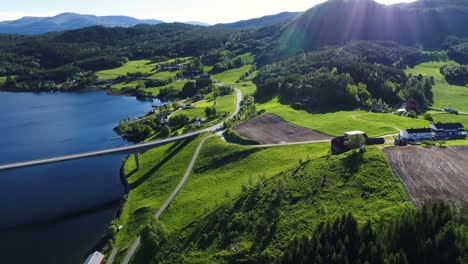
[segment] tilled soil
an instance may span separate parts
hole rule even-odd
[[[468,210],[468,146],[462,146],[458,147],[434,148],[410,147],[390,147],[382,149],[390,161],[393,171],[400,179],[411,199],[414,204],[419,207],[428,201],[438,201],[442,200],[456,206],[464,208]]]
[[[259,142],[265,144],[276,144],[285,143],[302,142],[318,140],[327,140],[333,137],[306,128],[288,123],[276,115],[270,114],[266,114],[259,117],[240,124],[234,127],[234,130],[242,136]]]

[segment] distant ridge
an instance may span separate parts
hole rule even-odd
[[[257,28],[261,27],[268,26],[275,24],[283,23],[292,21],[299,16],[303,12],[284,12],[274,15],[264,16],[259,18],[255,18],[246,20],[242,20],[237,22],[231,23],[217,24],[213,26],[220,27],[238,29]]]
[[[27,34],[25,35],[39,34],[56,31],[62,31],[76,29],[91,26],[100,25],[108,27],[131,27],[140,24],[148,24],[152,25],[159,24],[164,22],[160,20],[150,19],[138,19],[126,16],[103,16],[87,15],[72,13],[64,13],[51,17],[24,17],[17,20],[0,22],[0,33],[15,34]]]
[[[189,21],[187,22],[183,22],[184,24],[188,24],[198,26],[210,26],[210,24],[204,22],[196,21]]]

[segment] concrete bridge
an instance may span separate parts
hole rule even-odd
[[[127,146],[108,149],[89,152],[58,157],[29,161],[0,165],[0,171],[36,166],[47,164],[87,158],[112,155],[129,155],[133,154],[135,158],[136,168],[139,169],[139,164],[138,153],[143,152],[162,145],[197,136],[200,134],[208,132],[213,132],[218,130],[224,125],[224,121],[208,128],[206,128],[198,131],[164,139],[155,141]],[[226,120],[230,119],[238,113],[240,109],[240,103],[242,99],[242,95],[241,90],[235,89],[237,94],[235,110]]]

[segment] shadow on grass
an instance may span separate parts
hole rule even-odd
[[[130,184],[130,188],[132,189],[136,188],[148,179],[153,174],[158,170],[172,158],[178,153],[194,139],[195,138],[190,138],[183,141],[172,146],[169,150],[165,152],[166,155],[163,160],[162,160],[147,172],[141,177],[133,183]]]
[[[239,151],[227,156],[219,158],[216,158],[208,164],[204,166],[200,167],[195,170],[196,173],[201,173],[205,171],[212,170],[222,167],[229,163],[238,161],[244,159],[258,151],[262,150],[258,148],[253,148],[247,150]]]
[[[348,156],[342,159],[342,164],[344,168],[348,170],[348,172],[352,173],[356,173],[359,169],[363,161],[363,153],[361,152],[352,151]]]

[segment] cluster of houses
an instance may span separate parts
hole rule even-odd
[[[467,137],[467,133],[464,127],[461,123],[441,123],[437,124],[432,124],[427,128],[416,128],[408,129],[401,131],[395,139],[395,145],[419,144],[424,141],[431,140],[443,140],[460,139],[464,139]]]
[[[170,64],[168,65],[158,65],[158,66],[161,70],[166,71],[179,70],[183,69],[183,65],[181,64]]]

